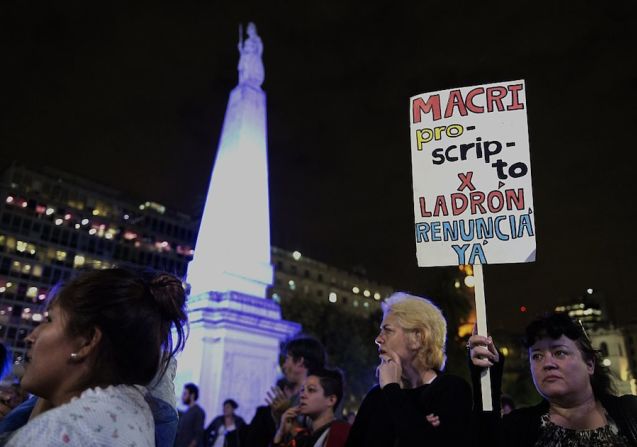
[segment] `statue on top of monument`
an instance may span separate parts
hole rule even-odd
[[[248,39],[244,40],[241,24],[239,30],[239,39],[238,48],[240,53],[240,57],[238,66],[239,76],[239,84],[247,84],[256,87],[260,87],[264,80],[264,68],[262,60],[263,46],[262,42],[257,33],[256,26],[251,21],[247,28]]]

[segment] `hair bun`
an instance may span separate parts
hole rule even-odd
[[[169,346],[167,349],[173,353],[182,349],[185,342],[184,332],[182,326],[187,322],[187,316],[185,311],[186,293],[182,283],[176,276],[164,272],[155,274],[147,281],[148,289],[156,304],[160,313],[170,329],[171,323],[176,325],[178,336],[178,341],[176,346]]]

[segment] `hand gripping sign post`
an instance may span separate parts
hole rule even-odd
[[[440,91],[418,95],[410,99],[410,125],[414,199],[416,248],[418,265],[422,267],[469,264],[473,265],[475,280],[475,293],[478,334],[487,335],[486,310],[482,265],[490,263],[510,263],[531,262],[535,261],[535,234],[526,108],[525,82],[521,80]],[[483,410],[492,410],[489,375],[487,371],[482,378]]]

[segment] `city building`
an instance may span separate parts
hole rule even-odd
[[[279,304],[282,300],[299,299],[333,304],[340,309],[361,314],[368,314],[373,311],[380,309],[380,303],[392,293],[394,289],[370,279],[361,274],[346,271],[307,257],[298,251],[290,252],[272,246],[271,257],[275,272],[274,284],[268,291],[268,297]]]
[[[610,326],[605,328],[598,328],[588,332],[592,346],[600,352],[603,365],[609,368],[612,373],[612,379],[618,395],[629,394],[637,394],[636,383],[630,367],[630,361],[624,332],[620,329]]]
[[[605,298],[601,294],[596,292],[592,289],[587,289],[586,293],[577,298],[560,305],[555,308],[555,312],[566,312],[571,318],[579,320],[586,329],[590,330],[608,325],[610,318]]]
[[[72,272],[77,269],[106,268],[116,265],[126,267],[152,267],[184,276],[189,261],[192,257],[198,222],[184,214],[172,212],[154,201],[133,202],[118,191],[66,173],[51,169],[33,169],[15,165],[9,166],[0,173],[0,341],[13,350],[15,360],[25,352],[24,336],[44,318],[44,302],[52,286],[71,277]]]

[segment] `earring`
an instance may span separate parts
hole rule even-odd
[[[78,353],[71,353],[70,355],[70,359],[74,361],[76,361],[78,359],[79,355]]]

